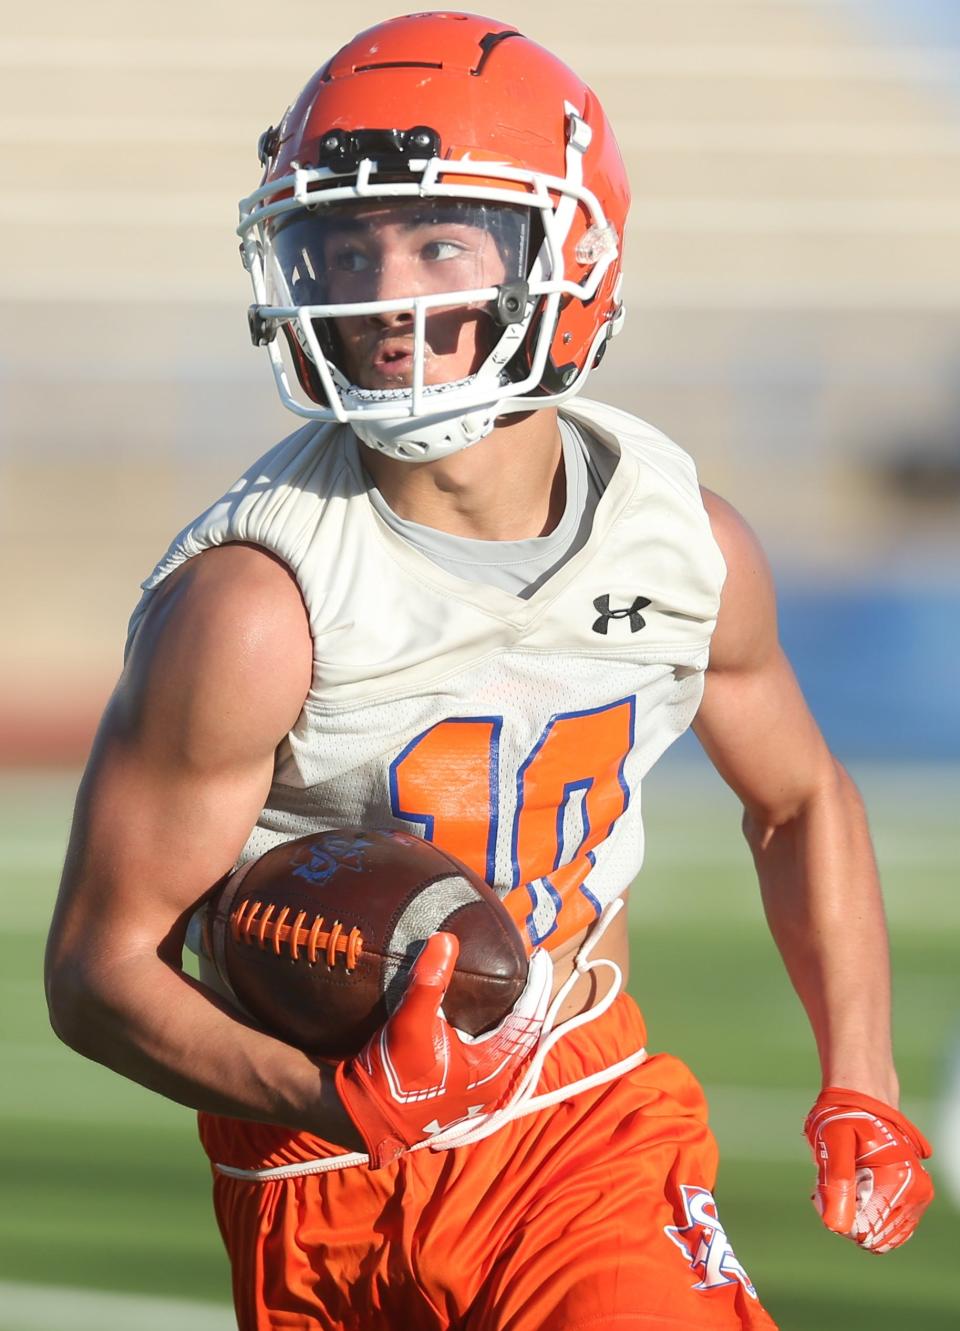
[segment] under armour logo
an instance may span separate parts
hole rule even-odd
[[[650,599],[640,596],[636,597],[630,607],[610,610],[610,597],[608,593],[594,599],[593,604],[600,616],[593,624],[593,631],[605,635],[608,631],[608,624],[610,620],[628,618],[630,625],[630,632],[634,633],[645,627],[645,621],[640,611],[650,605]]]

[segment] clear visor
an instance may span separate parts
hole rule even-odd
[[[306,308],[324,357],[352,383],[370,389],[408,387],[413,383],[416,357],[422,358],[424,385],[450,384],[478,371],[504,329],[495,314],[501,287],[528,277],[530,209],[480,201],[411,198],[400,200],[373,200],[301,209],[270,220],[265,229],[264,272],[268,304],[278,307]]]
[[[394,201],[374,201],[296,210],[267,224],[266,235],[269,251],[267,267],[268,298],[276,305],[329,305],[394,300],[446,292],[467,292],[526,277],[529,209],[481,202],[409,199]]]

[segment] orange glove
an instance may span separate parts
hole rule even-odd
[[[542,948],[531,955],[526,985],[512,1011],[492,1030],[474,1038],[449,1025],[440,1007],[457,959],[459,945],[455,936],[440,932],[429,937],[411,971],[409,983],[395,1011],[359,1054],[337,1066],[335,1081],[340,1099],[367,1145],[371,1169],[388,1164],[402,1152],[462,1120],[472,1121],[493,1110],[507,1097],[539,1038],[552,989],[552,962]]]
[[[933,1183],[919,1161],[932,1155],[931,1147],[917,1128],[895,1109],[885,1103],[849,1089],[829,1087],[822,1091],[803,1126],[818,1168],[817,1184],[812,1198],[825,1226],[875,1253],[889,1252],[909,1239],[934,1194]]]

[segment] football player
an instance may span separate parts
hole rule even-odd
[[[242,256],[253,280],[252,337],[268,351],[283,400],[306,420],[179,536],[148,579],[131,624],[126,664],[84,778],[49,948],[48,983],[53,1025],[79,1051],[200,1112],[241,1328],[410,1328],[419,1330],[772,1327],[712,1198],[717,1158],[699,1085],[676,1058],[644,1054],[643,1019],[621,988],[628,955],[622,898],[641,866],[640,783],[658,756],[690,725],[741,802],[768,920],[817,1039],[824,1085],[805,1125],[817,1163],[816,1202],[825,1225],[875,1253],[904,1243],[931,1197],[924,1137],[896,1109],[885,926],[867,827],[857,790],[824,745],[778,644],[771,577],[752,533],[728,503],[699,490],[690,458],[641,419],[577,396],[622,321],[621,260],[629,192],[616,142],[596,96],[565,66],[507,23],[445,12],[380,23],[334,55],[260,144],[263,183],[241,206]],[[198,983],[181,969],[183,941],[196,906],[226,873],[284,839],[317,829],[360,824],[401,827],[434,840],[482,874],[500,893],[532,955],[528,988],[498,1035],[496,1060],[446,1026],[441,1003],[456,955],[448,934],[427,941],[401,1003],[362,1055],[330,1067],[263,1033],[238,1010],[207,960]],[[418,1090],[442,1084],[426,1118]]]

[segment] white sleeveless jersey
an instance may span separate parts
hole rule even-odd
[[[148,579],[129,629],[134,634],[155,587],[180,564],[212,546],[238,540],[263,546],[285,561],[298,581],[308,612],[314,651],[312,686],[296,725],[278,749],[272,790],[242,854],[241,863],[292,837],[337,826],[399,827],[434,841],[469,865],[498,890],[530,942],[552,946],[584,928],[633,881],[643,860],[640,782],[655,760],[689,725],[699,704],[725,568],[701,501],[693,464],[687,455],[652,427],[611,407],[577,399],[562,412],[620,458],[596,509],[591,537],[529,600],[449,574],[391,530],[372,507],[355,437],[347,426],[309,424],[276,446],[177,539]]]

